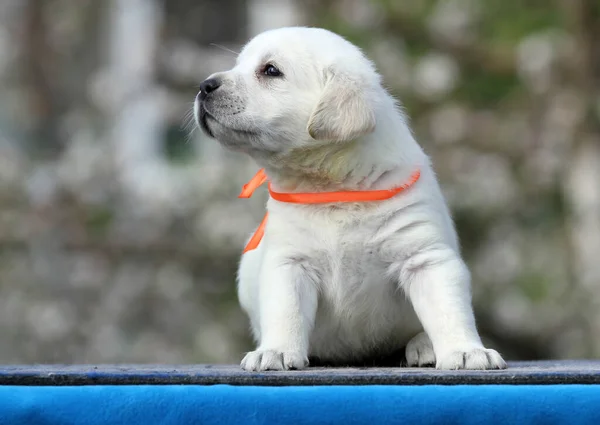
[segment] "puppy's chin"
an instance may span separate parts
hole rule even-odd
[[[239,152],[248,153],[253,150],[253,139],[257,138],[257,134],[249,131],[232,129],[224,125],[211,115],[206,113],[198,118],[198,124],[203,133],[219,142],[224,147],[230,150]]]

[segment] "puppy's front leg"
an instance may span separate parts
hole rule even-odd
[[[317,306],[317,277],[314,269],[304,262],[290,259],[269,257],[267,252],[266,257],[261,269],[259,287],[259,328],[260,342],[256,351],[250,352],[245,356],[241,363],[243,369],[251,371],[302,369],[308,365],[309,338],[314,325]]]
[[[476,328],[471,302],[470,285],[470,274],[465,264],[456,252],[448,247],[440,246],[417,254],[404,263],[401,280],[405,286],[416,313],[432,343],[436,359],[436,368],[441,369],[498,369],[505,368],[506,364],[500,355],[494,350],[484,348]]]

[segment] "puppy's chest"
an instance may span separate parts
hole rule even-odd
[[[389,280],[388,271],[392,259],[389,254],[389,243],[391,236],[380,232],[390,214],[383,214],[377,210],[369,210],[348,212],[343,210],[335,211],[327,211],[327,214],[303,214],[292,208],[284,210],[275,210],[272,225],[273,237],[288,247],[292,256],[308,262],[317,273],[323,286],[336,288],[345,291],[359,290],[364,287],[383,284]],[[395,244],[393,261],[397,261],[403,249]]]
[[[322,279],[324,288],[334,289],[338,291],[349,292],[357,291],[373,285],[382,284],[385,279],[387,265],[381,258],[378,247],[370,241],[369,235],[372,231],[369,226],[353,224],[343,226],[323,232],[314,232],[310,258],[314,259],[314,265]]]

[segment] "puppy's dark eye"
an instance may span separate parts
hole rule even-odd
[[[266,64],[263,70],[263,74],[272,77],[278,77],[283,75],[280,70],[273,65],[271,64]]]

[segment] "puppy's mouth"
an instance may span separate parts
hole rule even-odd
[[[212,138],[216,138],[215,137],[208,124],[209,120],[217,121],[213,116],[209,114],[205,107],[203,102],[198,102],[197,110],[196,115],[196,119],[198,124],[201,128],[203,132]]]
[[[258,132],[250,130],[237,128],[225,124],[217,118],[211,113],[206,109],[204,102],[198,102],[197,110],[196,115],[196,120],[198,124],[201,128],[208,136],[212,138],[217,139],[213,130],[210,129],[209,123],[217,124],[220,127],[228,131],[236,133],[243,137],[248,137],[257,136]],[[218,133],[220,128],[217,128]]]

